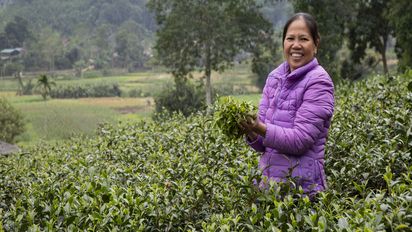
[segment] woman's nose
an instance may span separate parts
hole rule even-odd
[[[299,40],[293,40],[292,44],[292,48],[297,47],[295,48],[300,48],[301,46],[301,42],[300,44]]]

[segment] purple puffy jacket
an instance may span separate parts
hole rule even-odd
[[[287,62],[283,63],[268,75],[259,107],[259,118],[261,122],[266,123],[266,137],[259,136],[255,141],[248,141],[249,145],[255,150],[263,153],[259,162],[259,167],[265,175],[271,180],[282,181],[288,173],[290,168],[294,167],[292,176],[297,177],[305,192],[311,194],[323,190],[327,187],[324,169],[324,151],[327,135],[334,109],[334,88],[333,83],[329,75],[319,64],[315,57],[311,62],[289,73],[289,66]]]

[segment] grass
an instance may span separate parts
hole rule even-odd
[[[11,104],[21,111],[25,117],[26,123],[26,132],[17,138],[19,146],[27,146],[38,143],[40,141],[46,141],[50,142],[69,139],[73,136],[92,136],[100,123],[108,123],[115,124],[119,121],[136,121],[148,118],[153,109],[152,104],[147,106],[147,101],[153,101],[148,98],[100,98],[76,99],[50,99],[44,102],[40,96],[15,96],[11,97],[7,97]]]
[[[6,97],[10,103],[22,112],[25,117],[26,123],[26,132],[18,137],[18,145],[23,146],[28,146],[43,141],[49,142],[56,141],[65,140],[73,136],[89,136],[93,135],[99,124],[105,122],[115,124],[126,121],[135,122],[142,120],[151,120],[151,115],[154,109],[154,102],[152,98],[148,97],[130,98],[126,97],[98,98],[68,99],[50,99],[46,101],[42,100],[41,96],[36,95],[30,96],[16,96],[17,85],[17,81],[11,77],[0,79],[0,97]],[[122,91],[126,92],[134,89],[138,89],[144,93],[149,93],[151,97],[173,84],[172,74],[162,71],[151,70],[142,72],[106,77],[98,77],[76,78],[68,76],[57,76],[54,80],[57,85],[91,85],[105,83],[112,84],[117,83],[120,87]],[[253,92],[260,92],[251,83],[251,72],[248,64],[240,64],[222,73],[212,72],[212,83],[214,86],[229,85],[236,87],[245,87]],[[260,94],[254,94],[250,95],[238,95],[237,98],[257,104],[260,98]],[[204,75],[200,72],[195,72],[192,77],[196,80],[201,80]],[[26,80],[22,79],[27,82],[30,75],[26,75]],[[34,79],[31,83],[35,83]]]

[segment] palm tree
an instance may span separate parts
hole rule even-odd
[[[41,88],[40,89],[40,92],[44,100],[46,100],[48,95],[50,95],[51,87],[52,86],[56,85],[55,82],[54,82],[47,77],[47,75],[43,74],[44,75],[40,75],[37,82],[37,87]]]

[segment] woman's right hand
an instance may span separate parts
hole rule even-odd
[[[249,141],[253,141],[257,139],[258,138],[258,134],[255,131],[256,127],[257,119],[253,119],[252,117],[247,117],[246,120],[240,122],[239,125],[239,126],[243,132],[243,133],[247,135]]]

